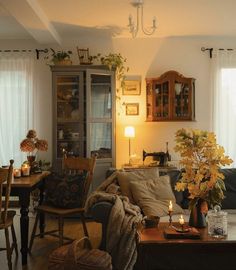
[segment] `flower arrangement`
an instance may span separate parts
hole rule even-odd
[[[36,154],[38,150],[39,151],[47,151],[48,147],[48,144],[46,140],[39,139],[37,138],[37,134],[35,130],[29,130],[27,134],[26,139],[23,140],[20,144],[20,148],[22,152],[28,152],[28,156],[32,156]]]
[[[176,133],[176,142],[175,151],[180,153],[182,159],[180,162],[184,169],[181,179],[176,184],[175,189],[178,191],[183,191],[187,189],[189,194],[190,203],[189,207],[191,208],[201,199],[207,202],[209,206],[220,205],[222,200],[224,199],[224,193],[225,187],[223,179],[224,179],[224,175],[219,170],[221,166],[230,165],[233,161],[227,156],[225,154],[224,148],[216,143],[216,137],[214,133],[205,131],[180,129]]]

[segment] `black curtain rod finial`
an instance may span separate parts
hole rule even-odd
[[[49,52],[48,51],[47,47],[46,49],[35,49],[36,53],[36,58],[39,59],[39,55],[41,52],[45,53]]]
[[[206,52],[204,51],[209,51],[210,58],[212,58],[212,55],[214,48],[209,48],[201,47],[201,51]],[[226,48],[219,48],[216,50],[225,51],[223,50],[232,51],[235,49],[230,48],[224,49]]]

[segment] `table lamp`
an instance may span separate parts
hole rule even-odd
[[[128,138],[129,138],[129,164],[130,164],[131,148],[131,138],[134,138],[135,136],[135,130],[133,126],[127,126],[126,128],[125,126],[124,136]]]

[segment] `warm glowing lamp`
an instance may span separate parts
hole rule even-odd
[[[135,130],[133,126],[127,126],[126,128],[125,126],[124,136],[128,138],[129,138],[129,157],[130,159],[131,151],[131,138],[134,138],[135,136]]]

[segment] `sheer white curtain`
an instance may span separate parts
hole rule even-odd
[[[20,165],[25,159],[25,154],[20,151],[20,143],[23,138],[25,138],[28,129],[33,128],[33,121],[34,117],[33,108],[34,80],[33,81],[34,67],[34,55],[24,54],[14,54],[0,53],[0,165],[4,165],[9,164],[9,159],[14,159],[15,163],[15,167]]]
[[[212,63],[212,106],[213,110],[212,111],[212,126],[213,130],[216,134],[217,138],[217,142],[225,148],[226,154],[230,156],[234,161],[233,166],[236,167],[236,52],[232,51],[218,51],[213,54]]]

